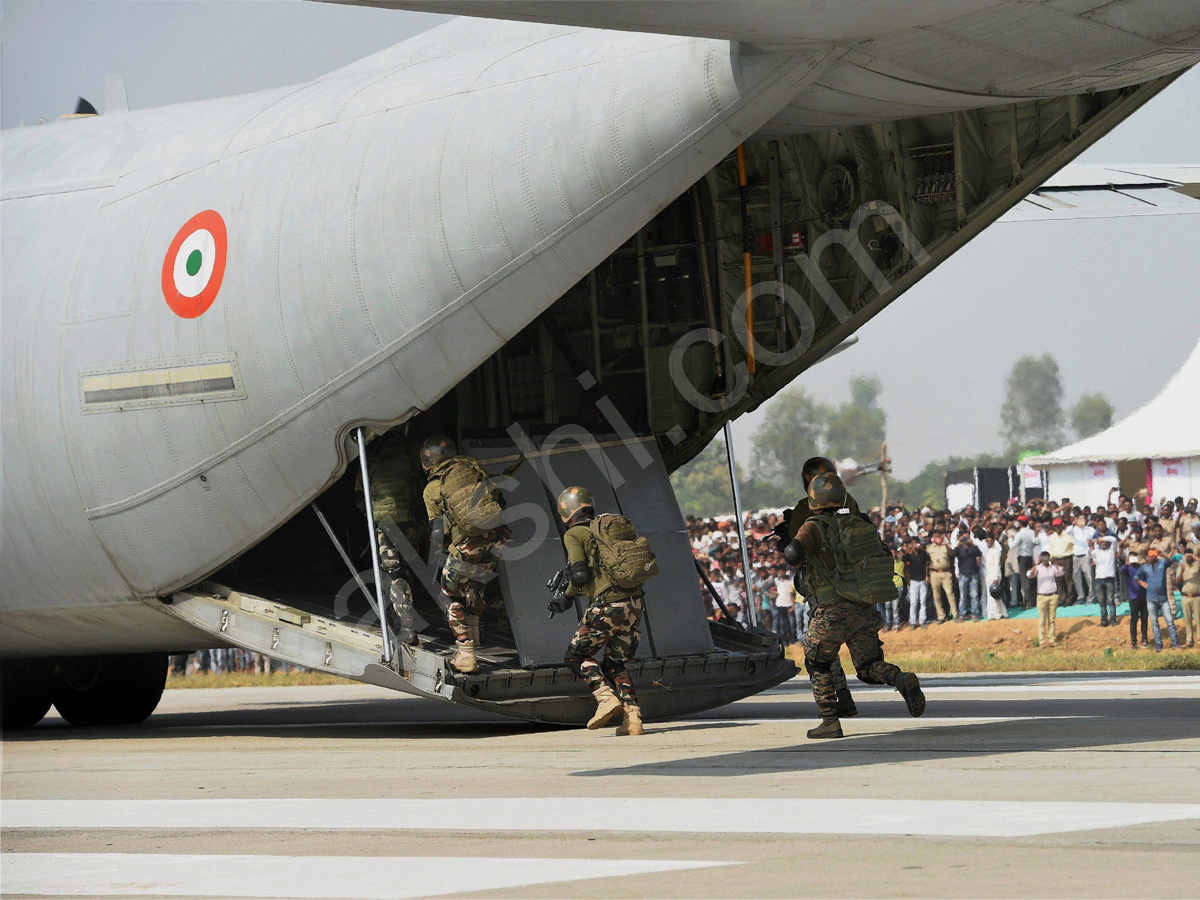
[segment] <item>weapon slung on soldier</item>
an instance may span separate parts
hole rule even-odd
[[[549,579],[546,585],[552,596],[548,606],[549,618],[552,618],[555,614],[566,611],[574,606],[574,601],[566,595],[566,591],[571,582],[570,577],[570,567],[564,566]]]

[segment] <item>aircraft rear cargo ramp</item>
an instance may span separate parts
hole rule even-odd
[[[320,671],[534,721],[582,725],[594,712],[595,702],[587,688],[563,663],[564,653],[585,609],[581,602],[564,614],[548,617],[546,579],[565,562],[554,498],[563,485],[584,484],[594,493],[598,512],[620,512],[630,518],[638,532],[649,537],[661,573],[648,582],[639,648],[629,667],[646,719],[663,719],[728,703],[793,678],[797,671],[776,634],[707,620],[710,603],[702,594],[684,524],[655,440],[650,438],[603,436],[583,441],[564,434],[524,451],[525,461],[511,478],[502,476],[524,452],[511,439],[475,440],[465,446],[503,486],[512,533],[484,617],[479,672],[464,676],[448,666],[454,643],[421,585],[413,586],[424,621],[419,647],[402,647],[390,666],[382,659],[383,641],[378,621],[360,595],[353,603],[345,590],[330,590],[322,597],[279,580],[254,582],[243,592],[213,581],[175,594],[171,611],[217,638]],[[433,589],[437,565],[415,561],[414,570]]]

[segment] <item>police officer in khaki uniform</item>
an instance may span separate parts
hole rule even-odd
[[[1169,559],[1173,553],[1174,545],[1173,539],[1167,535],[1161,523],[1154,523],[1149,530],[1149,549],[1153,549],[1157,550],[1160,557],[1165,559]]]
[[[623,712],[623,720],[616,733],[623,736],[644,734],[638,698],[625,664],[636,652],[639,640],[638,629],[644,610],[644,590],[640,587],[629,589],[614,584],[599,567],[597,541],[590,524],[596,516],[593,498],[586,488],[575,486],[562,490],[557,501],[558,512],[566,528],[563,541],[568,561],[569,583],[562,595],[556,595],[551,605],[556,612],[563,612],[573,604],[572,597],[581,594],[588,598],[588,607],[564,657],[565,664],[579,677],[586,681],[597,701],[597,711],[587,724],[588,729],[598,729]],[[603,663],[595,660],[602,650],[604,654]]]
[[[1195,647],[1200,630],[1200,558],[1197,554],[1197,548],[1186,549],[1182,558],[1177,565],[1174,573],[1175,583],[1182,595],[1182,606],[1188,646]]]
[[[1175,510],[1173,501],[1166,501],[1161,506],[1159,518],[1159,524],[1165,537],[1169,539],[1173,545],[1176,540],[1177,530],[1177,521],[1175,517]]]
[[[946,543],[944,534],[939,531],[933,534],[931,543],[925,548],[930,560],[929,573],[930,590],[937,610],[939,624],[944,624],[952,619],[958,619],[958,608],[953,586],[953,564],[950,546]]]
[[[484,595],[486,584],[496,573],[504,545],[511,533],[502,523],[482,534],[468,534],[447,510],[447,498],[459,486],[443,483],[447,476],[480,465],[473,458],[459,455],[453,441],[444,436],[434,436],[422,444],[420,462],[429,480],[422,494],[430,526],[431,543],[448,549],[441,577],[442,589],[446,599],[447,620],[455,639],[455,654],[449,663],[459,672],[472,673],[478,670],[476,653],[480,640],[480,618],[485,606]]]
[[[1193,528],[1196,523],[1200,522],[1200,516],[1197,512],[1197,500],[1194,498],[1188,501],[1177,522],[1178,526],[1177,534],[1178,539],[1185,542],[1189,540],[1193,532]]]

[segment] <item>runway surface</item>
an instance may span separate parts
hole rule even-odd
[[[1200,872],[1200,674],[1158,672],[927,677],[927,715],[912,720],[891,688],[855,688],[861,715],[843,723],[849,737],[828,743],[805,740],[816,711],[804,679],[712,712],[652,726],[641,738],[535,726],[363,686],[168,691],[152,719],[132,729],[74,730],[52,716],[36,729],[4,735],[0,819],[0,888],[5,896],[420,897],[883,896],[1196,897]]]

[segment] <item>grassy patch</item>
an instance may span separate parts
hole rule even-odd
[[[249,673],[220,673],[205,672],[182,676],[169,675],[165,688],[172,689],[226,688],[355,684],[358,683],[338,676],[316,672],[307,672],[259,674]]]

